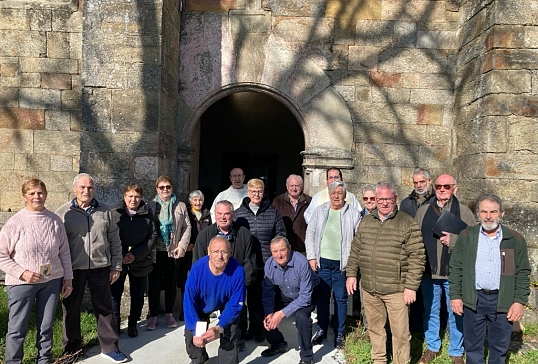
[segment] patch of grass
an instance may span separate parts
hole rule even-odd
[[[371,345],[365,330],[357,326],[352,323],[348,322],[348,334],[346,339],[344,353],[348,364],[364,364],[372,362],[370,356]],[[538,363],[538,350],[530,350],[523,353],[519,351],[513,352],[509,352],[508,364],[534,364]],[[412,333],[411,346],[411,363],[417,363],[426,347],[422,333]],[[538,324],[527,324],[525,332],[523,336],[523,343],[528,342],[534,343],[533,346],[538,348]],[[443,364],[450,363],[450,358],[447,351],[449,344],[448,335],[442,331],[442,354],[430,363],[435,364]],[[387,351],[390,359],[391,340],[390,335],[387,339]]]
[[[94,313],[84,312],[81,315],[81,328],[83,339],[83,347],[97,345],[96,321]],[[34,364],[37,354],[37,350],[35,347],[36,329],[35,322],[35,314],[33,311],[30,319],[29,330],[24,343],[24,354],[23,364]],[[5,338],[7,330],[8,315],[7,300],[7,294],[3,286],[0,290],[0,364],[3,360],[5,351]],[[62,353],[62,314],[61,303],[59,302],[57,307],[53,329],[53,359],[60,357]]]

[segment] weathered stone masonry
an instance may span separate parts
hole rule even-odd
[[[363,184],[389,179],[399,185],[401,198],[411,190],[410,175],[416,166],[428,167],[435,175],[446,171],[458,176],[458,196],[469,205],[483,192],[497,193],[506,201],[506,222],[525,234],[532,248],[538,243],[538,133],[535,122],[538,103],[538,0],[289,0],[123,0],[38,0],[34,1],[0,0],[0,211],[17,210],[22,206],[19,189],[23,180],[32,175],[43,179],[49,188],[49,208],[55,208],[70,197],[72,177],[80,171],[90,172],[98,181],[98,196],[109,202],[116,203],[126,182],[137,181],[150,192],[156,175],[167,173],[176,178],[180,192],[196,187],[199,118],[212,103],[223,96],[240,91],[259,91],[280,100],[295,115],[305,135],[304,159],[306,190],[314,193],[323,183],[323,170],[330,165],[342,166],[351,190],[357,194]],[[536,249],[532,249],[535,281],[537,265]]]

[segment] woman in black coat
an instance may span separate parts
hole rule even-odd
[[[143,192],[142,187],[136,184],[131,184],[124,188],[124,197],[120,207],[114,209],[114,215],[119,228],[120,239],[122,243],[123,267],[119,279],[111,285],[111,291],[113,311],[118,333],[120,329],[120,306],[126,277],[129,276],[131,304],[128,320],[128,336],[133,337],[138,336],[137,323],[140,318],[143,306],[148,274],[152,271],[153,267],[151,253],[155,246],[157,234],[154,214],[142,200]]]
[[[189,193],[188,215],[191,223],[191,231],[190,242],[188,246],[184,258],[183,256],[178,275],[177,285],[182,291],[181,298],[183,298],[184,288],[188,273],[192,265],[194,245],[199,232],[212,224],[210,212],[204,205],[204,194],[199,190],[194,190]],[[183,309],[181,309],[179,317],[180,322],[184,320],[183,313]]]

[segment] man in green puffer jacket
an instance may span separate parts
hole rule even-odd
[[[371,355],[374,364],[387,363],[385,326],[388,315],[393,339],[393,364],[404,364],[410,361],[410,340],[408,306],[416,300],[416,294],[425,266],[425,252],[421,233],[418,225],[413,218],[397,209],[395,188],[390,182],[380,182],[376,187],[377,209],[362,219],[352,245],[346,270],[348,295],[357,290],[357,271],[360,267],[364,302],[365,313],[368,321],[368,332],[372,344]]]

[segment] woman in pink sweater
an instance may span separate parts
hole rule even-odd
[[[37,179],[31,179],[22,184],[22,196],[27,206],[10,218],[0,232],[0,269],[6,273],[5,283],[7,288],[9,315],[4,364],[21,363],[23,358],[23,343],[28,330],[30,314],[34,303],[37,329],[36,346],[38,353],[36,360],[38,364],[52,363],[52,351],[53,321],[59,296],[66,297],[71,293],[73,275],[68,241],[64,226],[60,218],[45,208],[47,193],[45,184]]]

